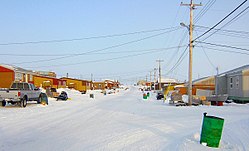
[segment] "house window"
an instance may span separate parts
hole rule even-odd
[[[15,73],[15,80],[18,81],[22,81],[22,74],[20,73]]]
[[[236,80],[236,87],[238,90],[239,86],[239,77],[237,75]]]
[[[234,88],[233,87],[233,78],[230,78],[230,89]]]
[[[33,76],[31,74],[29,77],[29,81],[33,81]]]

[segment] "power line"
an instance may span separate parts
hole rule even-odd
[[[187,52],[188,46],[185,49],[182,54],[179,58],[173,67],[167,72],[167,76],[170,72],[173,72],[173,70],[175,70],[181,63],[186,56],[187,53],[185,54],[185,52]],[[185,55],[185,56],[184,56]]]
[[[148,72],[148,69],[144,70],[143,70],[128,72],[121,73],[105,74],[94,74],[95,79],[97,76],[97,78],[112,77],[122,77],[120,76],[124,77],[127,77],[137,75],[141,74],[139,75],[141,75]],[[85,75],[79,74],[76,75],[75,73],[74,75],[70,74],[70,76],[78,77],[81,76],[89,76],[90,74],[90,73],[88,74],[83,74]],[[65,76],[63,75],[57,75],[60,76]]]
[[[228,25],[237,20],[242,16],[239,15],[242,15],[248,8],[249,10],[249,6],[247,7],[234,17],[228,22],[220,28],[223,28]],[[203,41],[207,39],[217,32],[219,31],[214,31],[216,32],[211,33],[209,36],[204,39],[203,40]]]
[[[144,33],[157,32],[171,29],[175,29],[178,27],[172,27],[170,28],[165,28],[149,30],[139,31],[127,33],[118,34],[106,35],[99,36],[85,37],[81,38],[65,39],[48,40],[34,41],[18,42],[1,43],[0,44],[0,45],[4,46],[9,45],[19,45],[30,44],[34,44],[51,43],[56,43],[67,42],[78,41],[94,39],[109,38],[123,36],[138,34]]]
[[[193,41],[195,41],[200,38],[207,34],[208,33],[220,24],[231,15],[236,11],[243,5],[248,1],[246,0],[238,6],[231,12],[216,24],[208,30],[201,35],[194,39]]]
[[[123,43],[115,45],[100,49],[88,51],[83,53],[79,53],[77,54],[71,55],[60,57],[53,58],[51,59],[47,59],[32,61],[23,62],[15,63],[11,63],[14,64],[24,64],[29,63],[44,62],[57,60],[61,59],[74,57],[79,56],[80,56],[90,53],[98,52],[106,50],[115,48],[130,44],[139,42],[145,40],[156,37],[162,35],[163,35],[170,32],[177,30],[178,29],[175,29],[168,31],[157,34],[139,39]]]
[[[239,18],[246,14],[246,13],[248,13],[248,11],[247,12],[245,12],[249,8],[249,6],[247,7],[238,14],[227,23],[224,26],[226,26],[239,19]],[[242,13],[245,13],[245,14]],[[243,14],[243,15],[242,14]],[[223,28],[223,27],[222,28]]]
[[[240,34],[249,35],[249,32],[245,31],[234,30],[230,30],[226,29],[226,30],[220,28],[218,29],[215,28],[212,30],[219,31],[227,33],[231,33],[238,34],[236,33]],[[195,25],[195,30],[197,28],[210,29],[210,27],[203,26],[197,25]]]
[[[226,45],[220,44],[208,43],[210,42],[195,41],[198,43],[208,44],[209,45],[223,47],[228,48],[239,49],[237,50],[249,51],[249,49],[241,48],[233,46]]]
[[[106,61],[110,61],[114,60],[127,58],[131,57],[140,56],[145,54],[154,53],[152,52],[156,53],[156,52],[168,50],[177,48],[179,47],[172,47],[162,50],[156,50],[149,52],[141,53],[137,54],[133,54],[124,56],[117,57],[106,59],[101,59],[88,61],[73,63],[64,64],[54,65],[44,66],[28,67],[25,68],[40,68],[49,67],[54,66],[52,67],[69,66],[82,64],[91,63],[96,63]],[[184,47],[183,45],[182,47]]]
[[[216,68],[210,59],[205,50],[202,44],[201,43],[201,47],[204,53],[207,58],[208,62],[210,63],[212,67],[216,69]],[[197,37],[198,35],[198,33],[196,32]]]
[[[207,4],[207,5],[204,6],[202,10],[201,8],[201,10],[196,16],[194,19],[194,23],[197,23],[201,18],[202,17],[206,14],[209,9],[213,6],[216,1],[217,0],[209,0]]]
[[[12,54],[8,53],[10,54],[0,54],[0,56],[10,56],[25,57],[29,56],[30,57],[42,57],[57,56],[62,56],[77,55],[77,53],[67,54],[14,54],[10,53]],[[168,48],[153,48],[151,49],[136,50],[124,51],[112,51],[104,52],[100,53],[102,52],[97,53],[85,54],[83,55],[96,55],[111,54],[109,53],[115,54],[115,53],[117,54],[131,52],[131,53],[136,52],[148,51],[157,50],[164,50]]]
[[[178,53],[181,47],[180,47],[177,49],[178,50],[174,52],[171,57],[167,62],[168,65],[170,65],[173,61],[175,58],[175,57]],[[181,46],[183,43],[183,42],[187,36],[187,31],[185,31],[183,36],[180,41],[178,45]]]
[[[204,53],[207,58],[208,61],[215,70],[216,67],[215,66],[210,59],[205,50],[203,46],[201,46],[202,49]]]
[[[222,32],[216,32],[215,34],[226,36],[239,38],[248,39],[249,39],[249,35],[237,33]],[[200,30],[195,30],[198,31],[202,31]]]
[[[228,50],[221,49],[223,50],[220,49],[208,47],[204,47],[204,48],[212,50],[224,52],[233,53],[245,55],[249,55],[249,53],[241,52],[234,51]],[[199,47],[201,46],[197,46],[195,47]]]

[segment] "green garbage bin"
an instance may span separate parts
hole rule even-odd
[[[143,95],[143,99],[147,99],[147,94],[144,93]]]
[[[202,129],[201,134],[200,143],[205,143],[210,147],[214,147],[218,148],[221,139],[224,122],[224,119],[217,117],[213,116],[209,116],[205,115],[208,113],[204,113],[203,121],[202,125]]]
[[[148,91],[147,93],[147,97],[150,97],[150,93]]]

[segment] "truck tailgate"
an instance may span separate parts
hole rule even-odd
[[[18,98],[19,97],[18,94],[21,95],[18,93],[21,93],[17,90],[1,90],[0,93],[0,98],[5,99],[9,99]]]

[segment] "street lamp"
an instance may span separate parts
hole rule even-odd
[[[180,24],[182,27],[186,27],[189,31],[189,25],[188,27],[185,23],[181,22]]]
[[[193,46],[193,27],[192,20],[191,18],[190,25],[188,26],[183,23],[180,23],[180,25],[187,28],[189,32],[189,78],[188,93],[189,96],[188,101],[188,105],[191,106],[192,104],[192,62],[193,58],[192,60]]]

